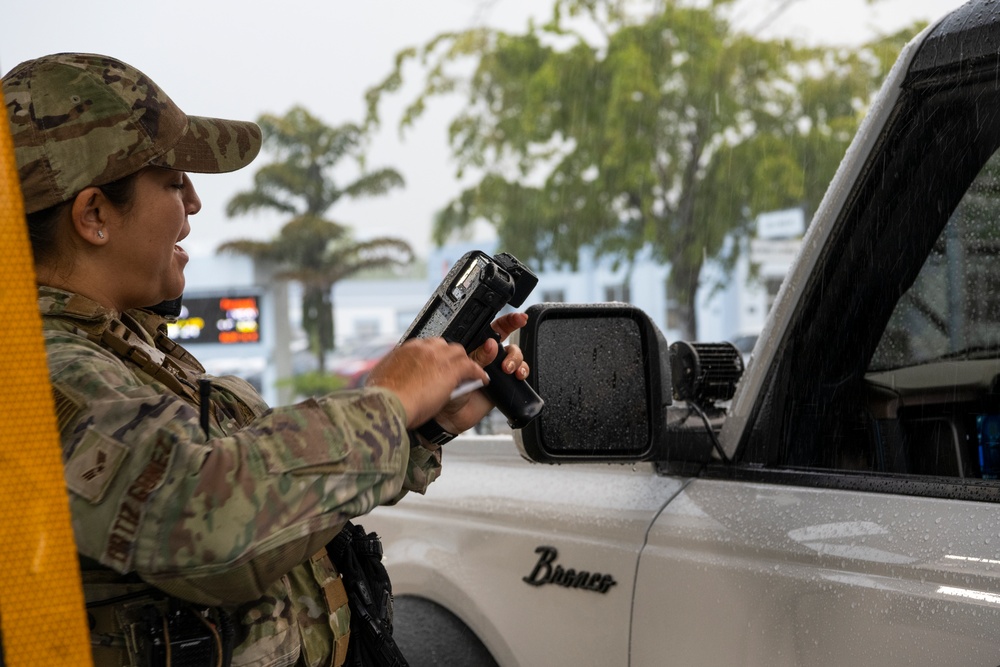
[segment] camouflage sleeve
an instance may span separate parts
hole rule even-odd
[[[407,491],[415,491],[422,494],[433,481],[439,476],[441,467],[441,451],[439,446],[422,444],[414,437],[411,441],[410,457],[403,494]],[[402,494],[392,501],[395,502],[402,498]]]
[[[61,332],[62,341],[48,339],[49,364],[56,396],[75,533],[80,553],[118,571],[133,571],[168,593],[207,604],[237,603],[258,598],[270,583],[323,547],[349,519],[366,513],[379,504],[399,497],[404,484],[421,492],[437,473],[438,459],[431,451],[415,446],[412,459],[402,404],[393,393],[375,388],[346,392],[268,411],[238,430],[231,423],[205,437],[195,407],[161,385],[142,381],[122,361],[88,341]]]

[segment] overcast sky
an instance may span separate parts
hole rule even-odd
[[[121,59],[149,74],[187,113],[253,120],[262,113],[282,113],[299,103],[331,125],[363,119],[363,92],[386,75],[399,48],[422,43],[441,31],[486,24],[512,31],[522,31],[530,17],[547,18],[551,4],[546,0],[283,0],[177,0],[153,2],[43,0],[11,4],[0,27],[0,72],[28,59],[60,51],[97,52]],[[389,234],[407,239],[421,255],[429,248],[432,215],[460,190],[446,146],[446,122],[459,107],[458,100],[437,100],[417,127],[400,140],[394,122],[406,96],[397,96],[386,109],[385,123],[371,150],[370,166],[393,166],[403,174],[408,185],[386,197],[336,205],[329,216],[353,227],[358,238]],[[745,0],[740,26],[767,35],[791,35],[808,42],[859,43],[879,29],[894,29],[917,19],[934,20],[963,3],[956,0],[883,0],[872,7],[864,0]],[[224,205],[235,192],[250,187],[253,166],[229,175],[195,175],[194,181],[205,206],[192,221],[193,233],[184,244],[192,255],[210,255],[221,240],[241,237],[270,238],[281,220],[267,216],[226,219]],[[773,21],[775,10],[785,7]]]

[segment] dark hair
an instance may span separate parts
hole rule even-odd
[[[59,220],[66,209],[72,205],[72,199],[27,215],[28,232],[33,254],[36,264],[44,259],[48,259],[54,251],[56,231]],[[131,209],[135,190],[135,183],[138,172],[112,182],[98,186],[106,198],[116,207],[126,214]]]

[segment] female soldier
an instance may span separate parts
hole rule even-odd
[[[187,255],[180,245],[201,205],[187,172],[220,173],[250,164],[260,148],[260,130],[255,124],[185,115],[145,74],[115,59],[92,54],[59,54],[21,63],[2,79],[35,258],[49,367],[55,396],[76,540],[82,564],[97,665],[180,664],[181,653],[201,646],[236,665],[339,665],[343,661],[349,626],[345,592],[323,549],[347,521],[412,490],[423,492],[440,470],[440,452],[414,429],[432,420],[452,434],[474,425],[492,406],[481,391],[449,403],[449,393],[463,381],[488,378],[482,368],[499,350],[491,340],[472,355],[440,339],[413,340],[397,348],[370,374],[369,387],[269,410],[250,385],[234,377],[208,377],[196,359],[165,336],[166,321],[152,306],[181,296]],[[516,346],[509,346],[504,369],[524,378],[528,371]],[[494,326],[503,338],[525,323],[523,313],[500,317]]]

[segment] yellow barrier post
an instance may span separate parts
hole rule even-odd
[[[6,666],[11,667],[92,667],[92,662],[83,594],[72,529],[52,397],[44,349],[34,273],[12,143],[6,121],[0,128],[0,283],[0,564],[0,617]]]

